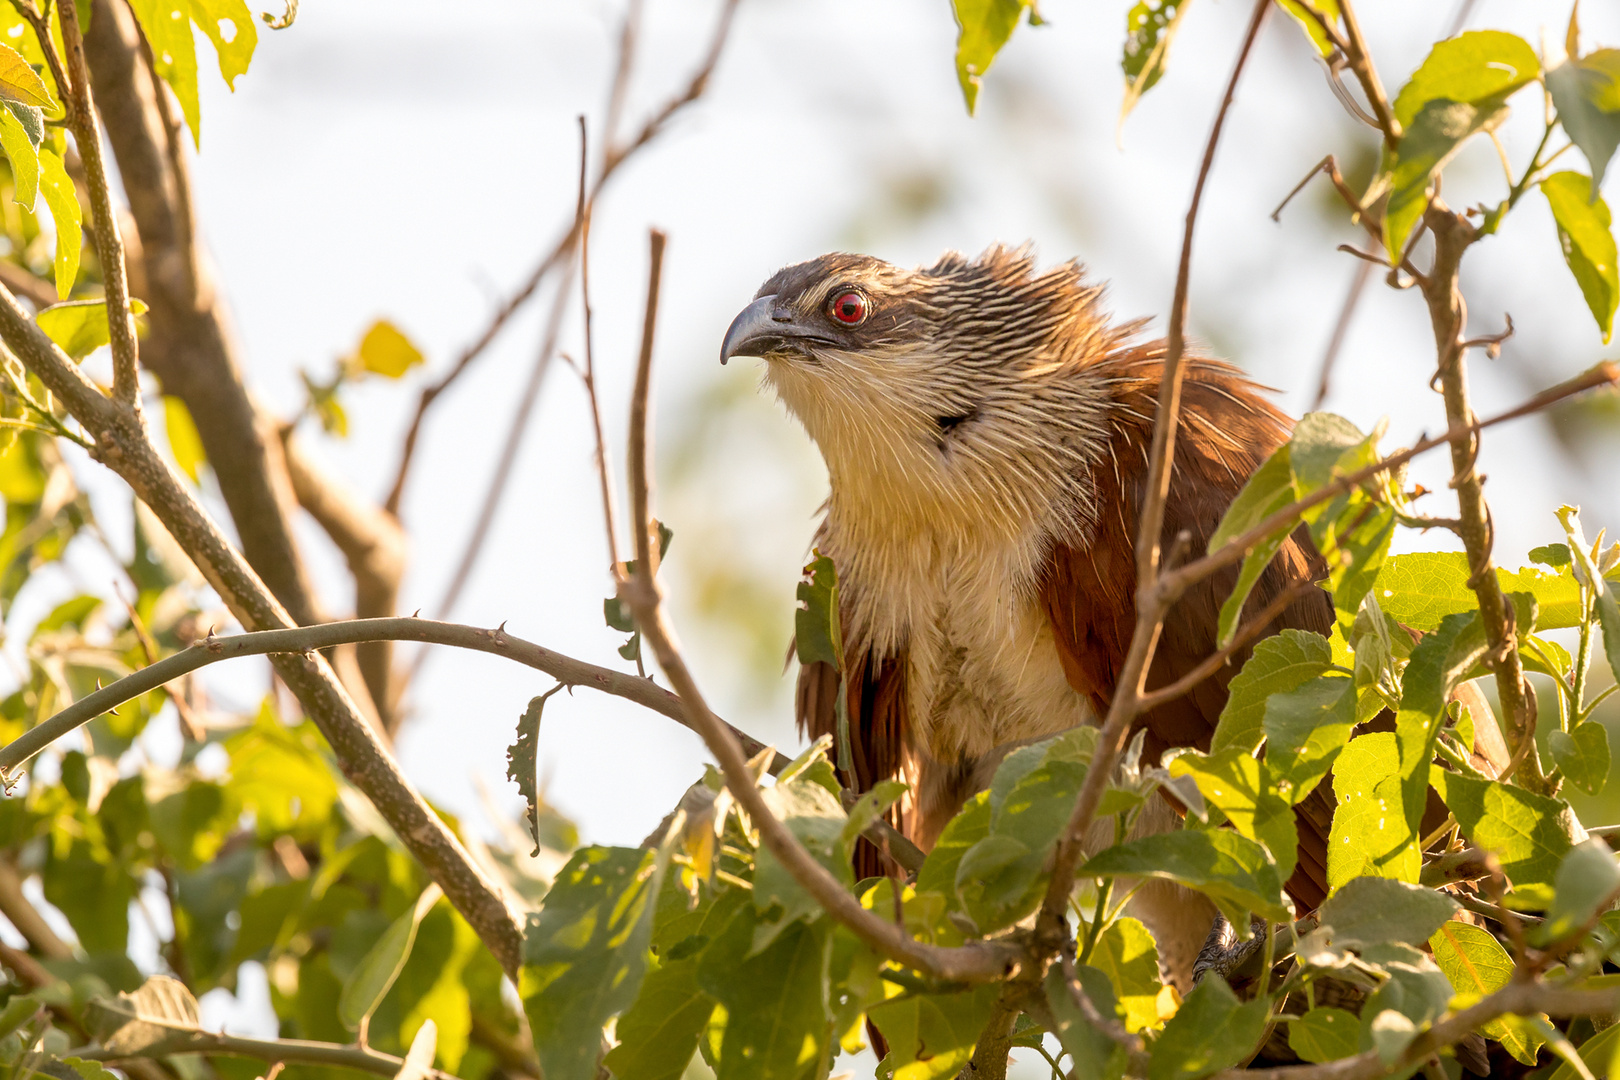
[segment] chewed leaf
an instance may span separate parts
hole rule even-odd
[[[1539,186],[1551,206],[1563,255],[1601,332],[1605,343],[1611,339],[1617,304],[1620,300],[1620,261],[1617,256],[1610,209],[1600,196],[1594,197],[1593,180],[1573,171],[1563,171],[1548,177]]]
[[[198,96],[197,64],[191,19],[191,7],[188,0],[131,0],[131,7],[150,44],[156,73],[169,85],[181,107],[181,111],[193,135],[194,145],[200,149],[200,110]]]
[[[45,83],[27,62],[21,54],[9,46],[0,43],[0,100],[18,103],[43,109],[60,109],[59,105],[52,97]]]
[[[823,662],[842,668],[842,644],[840,630],[837,571],[832,559],[815,550],[813,561],[804,568],[805,579],[797,587],[797,598],[800,604],[795,613],[795,637],[797,657],[801,664]]]
[[[214,45],[218,57],[221,76],[233,91],[235,78],[247,71],[257,43],[257,30],[251,13],[244,0],[190,0],[191,14],[196,24]]]
[[[516,783],[526,805],[526,816],[535,846],[532,855],[539,855],[541,841],[538,818],[539,796],[537,784],[537,760],[539,731],[546,694],[532,698],[518,723],[515,740],[507,749],[507,778]]]

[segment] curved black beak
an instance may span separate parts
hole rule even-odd
[[[778,302],[776,295],[766,295],[754,300],[732,322],[723,340],[720,359],[723,366],[733,356],[763,356],[771,352],[791,348],[801,349],[811,342],[827,342],[826,338],[797,324],[789,305]]]

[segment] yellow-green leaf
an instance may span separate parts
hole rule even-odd
[[[96,349],[109,343],[110,337],[106,301],[99,299],[62,302],[40,311],[35,317],[38,325],[62,350],[75,360],[81,360]],[[139,299],[131,298],[129,302],[131,315],[141,315],[147,311],[147,305]]]
[[[1601,196],[1593,198],[1592,183],[1588,177],[1574,171],[1562,171],[1547,178],[1539,185],[1552,209],[1564,258],[1601,330],[1605,344],[1611,339],[1617,304],[1620,299],[1620,263],[1613,234],[1611,212]]]
[[[184,401],[178,397],[165,395],[163,399],[165,427],[172,454],[178,467],[195,483],[199,482],[201,466],[206,463],[206,454],[194,422]]]
[[[1279,4],[1301,24],[1313,44],[1324,57],[1331,56],[1335,48],[1316,19],[1308,13],[1308,9],[1317,12],[1331,25],[1337,25],[1341,14],[1338,0],[1278,0]]]
[[[385,320],[378,320],[366,331],[355,355],[364,370],[390,378],[397,379],[404,375],[408,370],[424,361],[422,353],[396,326]]]
[[[36,201],[40,169],[38,148],[40,140],[32,138],[20,119],[10,107],[0,108],[0,146],[10,163],[14,181],[14,202],[32,211]]]
[[[959,28],[956,64],[959,81],[970,116],[975,110],[977,97],[983,76],[1022,18],[1025,8],[1033,6],[1026,0],[953,0],[953,9]]]
[[[4,44],[0,44],[0,99],[11,101],[40,108],[54,109],[59,107],[52,97],[44,82],[18,51]]]
[[[82,239],[81,212],[75,187],[67,174],[61,158],[50,148],[42,148],[39,155],[40,171],[40,190],[51,212],[56,232],[56,246],[54,272],[58,295],[64,299],[69,295],[78,275]]]
[[[1561,124],[1571,139],[1587,158],[1596,184],[1601,187],[1608,166],[1620,142],[1620,49],[1601,49],[1578,59],[1572,55],[1546,72],[1545,81]]]
[[[244,0],[190,0],[192,18],[213,44],[217,54],[221,74],[228,87],[234,90],[234,79],[247,71],[257,43],[257,32],[253,17]]]
[[[150,44],[158,75],[168,83],[180,105],[182,113],[193,135],[195,145],[200,148],[200,114],[195,46],[191,24],[191,6],[188,0],[131,0],[131,6]]]

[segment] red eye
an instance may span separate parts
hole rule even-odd
[[[866,319],[868,308],[866,298],[859,292],[851,290],[838,295],[829,303],[829,311],[836,320],[847,325],[857,325]]]

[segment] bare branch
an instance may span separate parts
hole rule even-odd
[[[1144,681],[1168,606],[1157,587],[1160,544],[1178,419],[1192,243],[1197,214],[1216,148],[1240,78],[1272,2],[1257,0],[1205,149],[1185,224],[1182,249],[1173,301],[1150,462],[1150,474],[1137,537],[1138,621],[1095,752],[1069,821],[1055,851],[1048,886],[1037,924],[1037,941],[1042,949],[1057,948],[1069,938],[1063,924],[1084,838],[1139,707]]]
[[[533,296],[546,277],[572,257],[582,222],[577,215],[573,223],[556,242],[519,289],[501,304],[480,336],[464,350],[452,367],[439,381],[424,388],[403,443],[400,465],[383,507],[397,517],[422,426],[431,406],[486,350],[517,311]],[[664,105],[626,144],[609,146],[587,200],[594,203],[613,176],[634,154],[657,138],[677,113],[702,96],[724,49],[738,0],[725,0],[706,58],[682,92]],[[607,115],[606,137],[613,140],[633,62],[638,7],[631,10],[621,36],[620,53],[610,91]]]
[[[1333,370],[1353,322],[1366,286],[1372,275],[1372,266],[1365,262],[1358,266],[1355,273],[1321,361],[1318,387],[1311,411],[1320,410],[1330,393]]]
[[[1403,131],[1395,118],[1381,81],[1373,64],[1351,0],[1340,0],[1339,5],[1345,28],[1343,48],[1347,64],[1358,79],[1383,135],[1386,146],[1393,151],[1398,144]],[[1299,6],[1309,11],[1311,5],[1306,4]]]
[[[85,171],[95,225],[94,236],[102,272],[114,369],[114,395],[119,404],[139,417],[138,347],[131,318],[124,252],[101,148],[99,118],[94,104],[77,11],[70,5],[57,5],[69,84],[61,89],[74,100],[68,116]]]
[[[157,1047],[163,1057],[180,1054],[205,1054],[252,1058],[268,1062],[331,1066],[391,1077],[398,1076],[405,1065],[404,1060],[367,1047],[294,1039],[260,1039],[187,1028],[176,1030]],[[87,1060],[115,1063],[147,1060],[94,1046],[70,1049],[65,1055]],[[429,1067],[423,1074],[431,1080],[457,1080],[451,1073]],[[165,1026],[159,1020],[143,1019],[144,1023]]]
[[[733,796],[749,815],[763,843],[829,914],[886,957],[940,978],[970,982],[998,981],[1021,971],[1031,958],[1024,949],[1009,941],[982,942],[947,949],[914,941],[905,929],[876,916],[815,860],[767,807],[747,765],[744,751],[727,727],[711,712],[676,646],[661,609],[659,590],[655,582],[651,528],[647,429],[652,339],[664,237],[654,230],[651,241],[652,261],[647,314],[632,403],[628,463],[633,513],[631,525],[636,551],[636,575],[619,581],[619,597],[630,605],[643,635],[675,689],[690,720],[720,764]]]
[[[589,272],[590,226],[594,204],[587,200],[586,184],[587,132],[585,116],[579,118],[580,138],[580,165],[578,218],[580,222],[580,276],[585,354],[585,363],[580,375],[587,393],[595,441],[596,458],[610,566],[616,566],[620,563],[613,492],[612,473],[604,433],[600,403],[595,376],[592,313]],[[625,49],[629,50],[632,32],[627,21]]]

